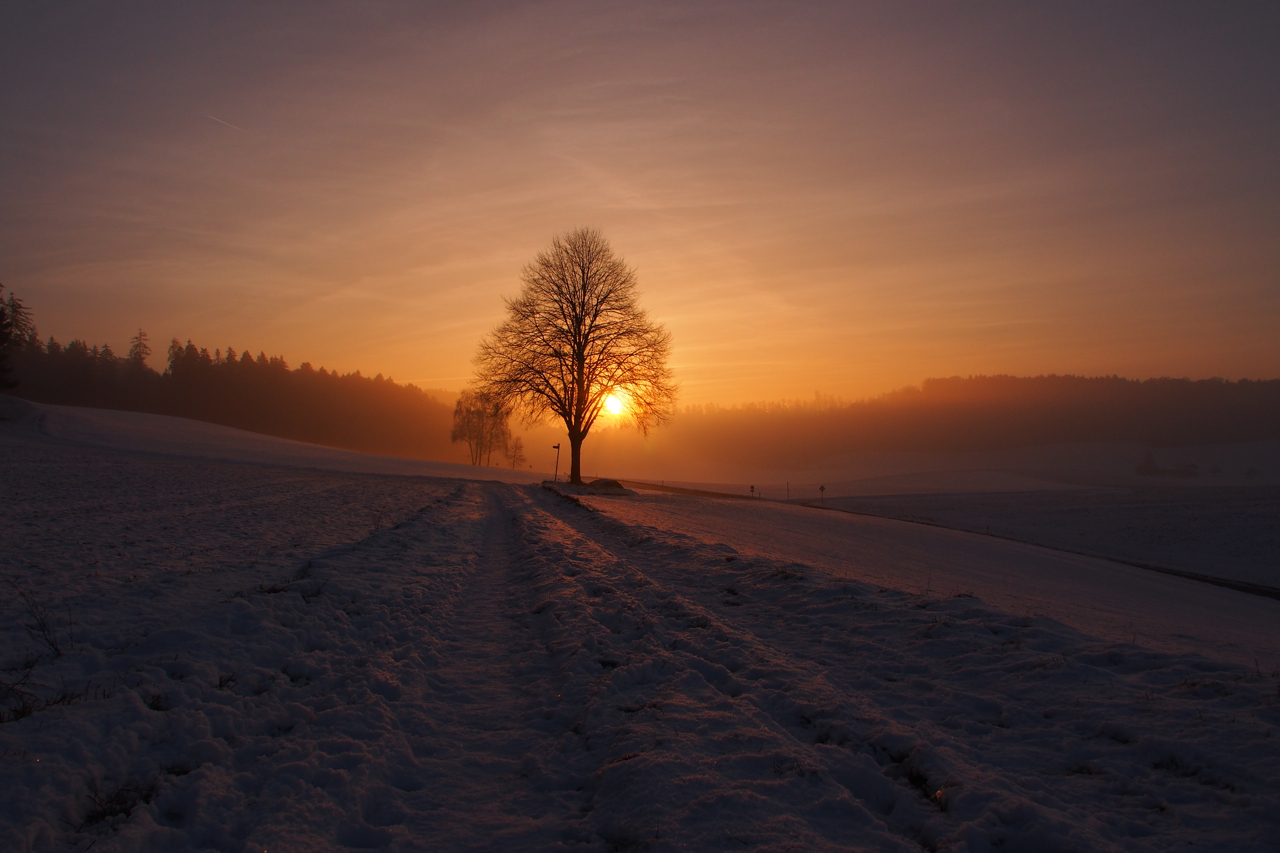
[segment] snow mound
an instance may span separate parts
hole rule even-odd
[[[581,485],[559,482],[543,482],[544,488],[565,496],[637,496],[637,492],[627,488],[616,480],[604,478],[600,478]]]

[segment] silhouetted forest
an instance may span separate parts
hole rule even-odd
[[[1093,441],[1130,441],[1156,447],[1280,439],[1280,381],[1093,378],[1053,375],[1030,378],[999,376],[935,379],[869,400],[845,404],[831,399],[724,407],[688,406],[646,440],[636,433],[599,428],[586,445],[596,471],[623,469],[640,460],[673,471],[709,463],[725,469],[758,467],[766,457],[771,467],[809,467],[842,454],[863,451],[971,451]],[[368,452],[465,462],[465,447],[451,442],[454,408],[414,386],[356,373],[341,375],[305,364],[291,370],[283,358],[207,349],[172,341],[162,374],[146,364],[151,349],[140,331],[123,357],[108,347],[40,340],[27,310],[11,295],[3,305],[8,367],[19,384],[7,392],[37,402],[141,411],[192,418],[277,436]],[[529,433],[534,450],[558,441],[559,429],[545,426]]]
[[[19,384],[7,393],[41,403],[130,410],[191,418],[275,436],[367,452],[432,459],[460,460],[463,454],[449,441],[453,408],[411,384],[399,384],[379,374],[371,378],[356,372],[342,375],[306,363],[292,370],[282,357],[209,350],[175,340],[169,345],[166,370],[160,374],[145,363],[150,351],[145,334],[135,336],[129,353],[120,357],[108,346],[92,346],[75,339],[64,346],[52,338],[43,343],[33,332],[13,340],[8,363]]]
[[[1280,380],[1250,381],[1162,379],[1131,380],[1113,376],[1093,378],[1049,375],[1036,377],[984,376],[935,379],[870,400],[846,404],[827,400],[724,408],[712,406],[688,408],[680,414],[682,440],[709,453],[750,455],[764,448],[796,463],[806,463],[834,453],[874,450],[943,451],[987,450],[1070,442],[1133,441],[1156,447],[1233,442],[1280,438]]]

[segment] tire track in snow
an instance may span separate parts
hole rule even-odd
[[[1280,768],[1280,753],[1271,740],[1260,752],[1255,737],[1267,738],[1278,717],[1270,697],[1275,681],[1213,662],[1149,653],[1126,644],[1102,643],[1047,619],[1018,618],[962,596],[942,601],[804,574],[805,566],[737,557],[732,549],[626,523],[549,496],[541,501],[563,522],[600,549],[600,560],[622,576],[632,571],[666,593],[702,631],[685,633],[685,661],[737,702],[753,704],[790,736],[796,759],[842,785],[891,828],[927,848],[1020,844],[1040,849],[1159,849],[1188,841],[1206,849],[1258,849],[1280,827],[1273,773]],[[871,773],[894,779],[905,799],[874,785]],[[1136,729],[1133,705],[1146,703]],[[1223,811],[1223,796],[1232,800],[1235,810]],[[1219,686],[1203,692],[1205,680]]]
[[[587,800],[589,840],[602,840],[609,849],[831,849],[918,850],[927,823],[925,811],[912,801],[919,796],[889,780],[871,760],[845,762],[843,785],[813,754],[814,748],[781,724],[771,703],[796,704],[786,695],[794,678],[808,678],[748,634],[724,630],[704,608],[580,529],[579,508],[559,505],[559,498],[538,493],[524,520],[525,561],[537,584],[537,600],[528,619],[563,674],[565,702],[558,710],[564,740],[555,752],[529,756],[537,774],[579,778]]]
[[[421,483],[430,505],[393,527],[301,560],[296,574],[253,586],[230,598],[218,593],[153,614],[157,630],[126,649],[80,648],[56,662],[57,668],[88,671],[111,688],[101,696],[51,708],[0,727],[0,742],[13,794],[0,807],[0,847],[43,849],[47,847],[189,850],[479,849],[505,837],[518,847],[545,846],[549,835],[519,773],[529,734],[526,694],[511,677],[509,650],[521,637],[510,616],[504,574],[511,515],[483,484]],[[92,798],[122,803],[104,812]],[[41,664],[40,677],[54,677],[50,665]]]
[[[543,849],[567,840],[587,840],[572,827],[581,821],[578,785],[530,784],[526,756],[547,749],[542,707],[557,685],[543,648],[531,642],[515,620],[528,598],[513,551],[519,548],[519,496],[506,485],[469,482],[416,517],[317,564],[313,576],[338,587],[324,596],[338,604],[326,633],[356,641],[317,650],[317,661],[295,660],[286,665],[293,675],[312,673],[342,686],[359,700],[330,711],[333,737],[312,730],[299,773],[314,787],[324,789],[330,814],[315,831],[294,821],[263,828],[254,836],[266,849],[340,846],[401,850]],[[348,773],[346,778],[328,774],[329,765]],[[278,802],[286,795],[274,790],[270,798]],[[359,653],[365,643],[379,651]]]
[[[450,582],[447,599],[437,599],[431,619],[430,669],[424,676],[418,704],[407,711],[413,754],[424,784],[420,794],[403,794],[406,846],[415,849],[540,849],[583,837],[574,828],[581,820],[581,797],[573,785],[548,785],[544,776],[531,780],[528,755],[552,748],[555,739],[544,722],[546,708],[555,705],[560,684],[543,648],[532,642],[517,620],[527,605],[529,576],[520,563],[520,514],[525,502],[509,485],[468,483],[460,498],[460,511],[430,521],[457,536],[460,570]],[[439,554],[439,544],[431,541],[425,550]]]

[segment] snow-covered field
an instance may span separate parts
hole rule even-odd
[[[887,519],[757,501],[732,501],[660,495],[623,500],[603,497],[588,499],[592,505],[634,525],[643,525],[704,541],[730,542],[739,550],[776,560],[798,560],[829,575],[927,595],[971,594],[1010,613],[1048,616],[1101,639],[1124,640],[1167,653],[1191,653],[1261,668],[1280,666],[1280,601],[1166,575],[1114,562],[971,533]]]
[[[1280,589],[1280,485],[1178,486],[1165,484],[1157,487],[1093,489],[975,494],[927,494],[837,498],[826,501],[829,506],[893,518],[909,519],[1116,559],[1240,581]]]
[[[534,485],[394,473],[394,461],[324,463],[326,452],[199,425],[163,424],[38,407],[13,409],[0,431],[0,575],[9,580],[0,599],[0,848],[18,850],[800,850],[1275,850],[1280,829],[1280,602],[965,533],[788,506],[676,496],[566,498]],[[1150,630],[1120,635],[1146,598]],[[1174,606],[1181,636],[1156,612]]]

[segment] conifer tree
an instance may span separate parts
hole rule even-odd
[[[7,306],[0,301],[0,389],[5,389],[15,387],[17,383],[9,378],[10,370],[8,363],[8,358],[13,338],[13,323]]]
[[[139,327],[138,333],[130,340],[130,347],[128,351],[128,358],[135,365],[142,365],[150,355],[152,351],[148,341],[148,337],[144,330]]]

